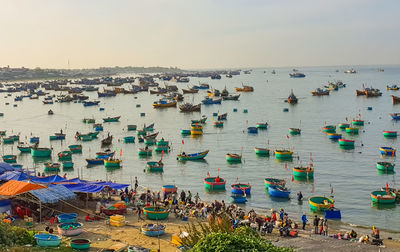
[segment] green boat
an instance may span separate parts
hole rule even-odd
[[[293,151],[287,150],[275,150],[275,157],[278,159],[291,159],[293,156]]]
[[[334,125],[328,125],[323,128],[324,132],[329,133],[335,133],[336,131],[336,126]]]
[[[209,150],[206,150],[206,151],[198,153],[190,154],[186,154],[185,152],[181,152],[183,153],[177,155],[177,158],[182,161],[197,160],[201,160],[205,158],[209,152]]]
[[[163,139],[159,140],[156,144],[158,146],[168,146],[169,144],[169,142],[164,140],[165,139]]]
[[[126,136],[128,137],[124,137],[124,143],[134,143],[135,141],[135,137],[133,136]]]
[[[312,167],[294,167],[293,169],[293,173],[294,177],[308,179],[313,179],[314,177],[314,168]]]
[[[3,157],[3,161],[7,163],[16,163],[17,156],[15,155],[4,155]]]
[[[169,146],[156,146],[154,149],[154,151],[159,152],[164,152],[162,151],[167,152],[169,151]]]
[[[145,139],[144,143],[147,145],[151,146],[155,144],[156,142],[156,140],[152,138],[148,139]]]
[[[103,121],[106,122],[118,122],[121,116],[116,116],[118,117],[111,117],[103,118]]]
[[[50,157],[51,155],[52,150],[49,148],[31,148],[31,153],[32,157]]]
[[[63,168],[66,169],[72,169],[74,167],[74,163],[70,161],[64,161],[63,164]]]
[[[203,117],[202,119],[196,120],[191,120],[191,123],[194,124],[205,124],[205,123],[207,119],[207,117]]]
[[[338,141],[340,146],[343,147],[349,147],[354,148],[355,141],[354,140],[340,139]]]
[[[118,168],[120,167],[120,163],[123,161],[119,159],[105,159],[104,162],[104,166],[107,168]]]
[[[395,163],[394,165],[394,163],[386,162],[377,162],[376,166],[379,171],[388,172],[393,172],[394,170]]]
[[[309,200],[310,208],[312,212],[320,212],[318,211],[324,212],[324,211],[333,207],[335,202],[334,199],[322,196],[313,196],[309,198]]]
[[[289,133],[292,135],[297,135],[301,134],[301,129],[297,128],[289,128]]]
[[[31,146],[17,146],[17,147],[20,151],[22,153],[30,153],[31,151]]]
[[[238,154],[236,154],[228,153],[227,155],[226,153],[226,158],[227,162],[237,163],[241,162],[242,156]]]
[[[262,129],[267,129],[268,127],[268,123],[266,122],[264,123],[257,123],[256,126],[257,128]]]
[[[350,127],[345,129],[346,133],[353,134],[359,134],[359,128],[355,127]]]
[[[97,137],[99,133],[99,131],[95,131],[97,132],[91,132],[87,134],[89,135],[93,138],[91,139],[97,138]]]
[[[181,134],[184,135],[190,135],[191,134],[191,130],[181,130]]]
[[[15,140],[14,139],[13,137],[6,137],[8,138],[3,138],[3,143],[6,144],[13,144]]]
[[[58,155],[59,160],[70,160],[72,157],[72,152],[70,151],[62,151],[64,152],[59,152]]]
[[[6,131],[0,131],[0,136],[5,136],[6,135]]]
[[[354,125],[360,126],[364,126],[364,121],[362,120],[353,120],[352,123]]]
[[[151,220],[163,220],[168,218],[169,214],[168,210],[167,209],[162,207],[157,209],[154,207],[145,207],[144,209],[143,207],[143,212],[146,217]]]
[[[271,178],[265,178],[264,181],[265,186],[268,191],[268,189],[270,186],[274,186],[278,185],[284,187],[285,187],[286,183],[287,182],[283,179]]]
[[[141,156],[152,156],[152,151],[151,149],[139,148],[138,150],[138,154]]]
[[[148,171],[151,172],[163,172],[163,164],[160,159],[160,161],[159,162],[153,161],[147,162],[146,166]]]
[[[69,145],[68,147],[72,153],[82,153],[82,145]]]
[[[89,123],[87,124],[95,123],[95,119],[88,118],[84,118],[82,121],[84,122],[82,123]]]
[[[395,203],[396,199],[396,195],[394,193],[385,191],[375,191],[371,192],[371,198],[373,202],[373,203],[380,204],[391,204]]]
[[[216,177],[206,177],[205,179],[204,177],[204,181],[205,189],[208,191],[223,191],[225,190],[226,180],[222,179],[224,178]]]
[[[266,148],[263,148],[255,147],[255,149],[254,149],[256,154],[262,156],[269,156],[270,154],[270,150]]]
[[[140,136],[146,136],[147,132],[144,130],[137,130],[137,135]]]
[[[19,135],[14,135],[9,137],[14,139],[14,141],[19,141],[20,138]]]
[[[397,137],[397,131],[383,131],[383,135],[384,137],[393,138]]]
[[[135,131],[137,128],[137,126],[135,125],[127,125],[127,130],[130,131]]]
[[[350,127],[350,124],[348,123],[340,123],[339,125],[338,123],[338,128],[342,129],[340,130],[345,130],[345,129]]]

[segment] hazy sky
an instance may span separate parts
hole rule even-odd
[[[328,65],[387,64],[400,64],[400,1],[341,0],[320,0],[308,1],[258,0],[129,0],[125,1],[111,0],[33,0],[29,1],[9,0],[1,0],[0,11],[0,66],[25,67],[68,68],[68,58],[71,68],[86,68],[104,66],[177,66],[183,68],[198,68],[304,66]]]

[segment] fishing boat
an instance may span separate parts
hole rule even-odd
[[[342,139],[344,138],[338,140],[340,146],[354,147],[354,140],[352,140]]]
[[[397,137],[397,131],[383,131],[383,135],[384,137],[393,138]]]
[[[96,106],[101,102],[99,101],[85,101],[83,104],[84,107],[91,106]]]
[[[396,153],[396,149],[391,147],[381,147],[379,148],[381,155],[386,156],[393,156],[397,155],[394,153]]]
[[[104,152],[97,152],[96,155],[96,159],[108,159],[108,158],[113,156],[116,153],[114,152],[110,152],[112,151],[108,150]]]
[[[69,145],[68,147],[71,152],[74,153],[82,153],[82,145]]]
[[[130,131],[135,131],[137,128],[137,126],[135,125],[127,125],[127,130]]]
[[[4,162],[9,163],[16,163],[17,156],[15,155],[5,155],[2,157]]]
[[[158,136],[159,132],[151,134],[143,137],[145,138],[143,139],[154,139]]]
[[[71,161],[65,161],[61,164],[63,165],[63,169],[70,169],[74,167],[74,163]]]
[[[30,140],[31,143],[38,143],[40,139],[39,137],[31,137]]]
[[[393,172],[394,170],[395,163],[394,165],[394,163],[386,162],[377,162],[376,166],[379,171],[388,172]]]
[[[159,146],[168,146],[169,145],[169,141],[165,141],[164,139],[160,139],[162,140],[157,141],[156,145]]]
[[[303,78],[307,76],[303,73],[295,72],[293,73],[289,73],[291,79],[292,78]]]
[[[244,195],[242,194],[249,195],[251,192],[251,185],[249,184],[242,183],[239,183],[231,185],[231,190],[232,194],[239,195]]]
[[[297,135],[301,134],[301,129],[297,128],[289,128],[289,133],[292,135]]]
[[[200,89],[202,90],[207,89],[209,89],[209,85],[204,83],[197,86],[195,85],[194,84],[193,89],[201,90]]]
[[[36,148],[31,148],[31,153],[32,157],[50,157],[51,155],[52,150],[49,148],[42,148],[34,147]]]
[[[68,160],[72,158],[72,152],[70,151],[61,151],[63,152],[59,152],[58,155],[57,155],[60,160]]]
[[[21,153],[30,153],[31,151],[32,146],[28,146],[18,145],[17,147]]]
[[[149,132],[150,131],[154,131],[154,125],[156,124],[153,123],[147,126],[144,126],[143,129],[144,131]]]
[[[372,192],[371,193],[371,198],[373,203],[380,204],[391,204],[395,203],[396,199],[396,195],[394,193],[386,191],[374,191]]]
[[[58,247],[60,244],[62,240],[62,237],[57,235],[41,233],[39,234],[34,235],[34,237],[36,240],[37,245],[40,247]]]
[[[376,90],[367,90],[365,91],[365,95],[368,97],[377,97],[382,95],[382,94],[379,90],[375,89]]]
[[[89,141],[93,140],[93,138],[91,134],[81,134],[78,132],[77,131],[76,138],[82,141]]]
[[[90,123],[95,123],[95,119],[89,118],[85,118],[81,121],[83,121],[83,123],[92,124]]]
[[[269,186],[268,191],[270,195],[270,196],[280,198],[289,198],[291,191],[285,187],[284,187],[277,185],[272,185],[274,186]]]
[[[297,104],[298,100],[296,96],[294,94],[292,89],[291,92],[287,100],[288,103],[291,104]]]
[[[115,117],[111,117],[103,118],[103,121],[106,122],[118,122],[121,117],[122,116],[119,116]]]
[[[138,152],[139,156],[152,156],[152,149],[140,148],[139,147]]]
[[[163,167],[164,165],[161,160],[157,162],[155,161],[153,161],[147,162],[146,166],[148,171],[151,172],[163,172]]]
[[[120,159],[114,159],[108,158],[110,159],[104,159],[104,166],[107,168],[119,168],[121,163],[122,163],[122,160]]]
[[[270,150],[266,148],[255,147],[254,150],[257,155],[264,156],[269,156],[270,154]]]
[[[247,129],[248,133],[253,134],[258,134],[258,128],[256,127],[248,127]]]
[[[103,146],[107,146],[112,144],[113,137],[112,135],[108,135],[107,138],[101,140],[101,145]]]
[[[223,121],[216,121],[215,123],[214,121],[214,126],[218,128],[219,128],[223,127],[224,123]]]
[[[182,135],[190,135],[191,134],[191,130],[187,130],[183,129],[180,131]]]
[[[194,94],[199,92],[199,90],[197,89],[192,89],[194,88],[190,89],[182,89],[183,94]]]
[[[7,137],[3,138],[3,143],[6,144],[13,144],[15,140],[14,139],[13,137]]]
[[[328,138],[333,140],[337,140],[342,138],[342,134],[336,133],[328,133]]]
[[[140,136],[146,136],[147,132],[144,130],[137,130],[137,135]]]
[[[154,149],[155,152],[168,152],[170,148],[169,146],[156,146]]]
[[[147,236],[152,237],[158,237],[164,234],[165,234],[165,226],[161,224],[146,224],[141,227],[141,233],[142,233]]]
[[[165,193],[177,193],[178,189],[175,185],[163,185],[162,187],[162,191]]]
[[[286,181],[282,179],[272,178],[265,178],[264,181],[264,183],[267,190],[270,186],[275,186],[277,185],[282,186],[282,187],[286,185]]]
[[[124,143],[134,143],[135,141],[135,137],[133,136],[126,136],[128,137],[124,137]]]
[[[324,90],[319,88],[311,92],[313,96],[322,96],[329,95],[330,91],[328,90]]]
[[[354,119],[352,122],[353,125],[362,126],[364,126],[364,120],[358,119]]]
[[[99,123],[98,124],[94,124],[93,127],[96,132],[101,131],[103,131],[103,125]]]
[[[276,150],[274,151],[275,155],[276,158],[279,159],[291,159],[293,156],[293,151],[288,150],[284,150],[284,149],[282,150]]]
[[[156,139],[154,138],[145,138],[144,143],[149,146],[151,146],[156,144]]]
[[[239,100],[240,94],[235,94],[237,95],[231,95],[223,96],[222,99],[225,100],[231,100],[235,101]]]
[[[5,136],[6,135],[6,131],[0,131],[0,136]]]
[[[65,140],[65,138],[66,134],[60,133],[56,133],[48,138],[50,139],[48,140]]]
[[[228,119],[227,118],[227,113],[223,113],[225,114],[221,114],[217,116],[217,120],[220,121]]]
[[[336,126],[334,125],[328,125],[323,127],[323,131],[327,133],[335,133],[336,131]]]
[[[348,69],[350,70],[347,70],[343,73],[349,74],[353,74],[357,73],[356,70],[352,69]]]
[[[203,118],[196,120],[191,120],[192,124],[196,124],[200,123],[201,124],[205,124],[207,119],[208,118],[204,116]]]
[[[322,196],[313,196],[309,198],[309,202],[310,208],[312,212],[317,212],[322,211],[322,212],[326,210],[334,207],[335,200],[334,199]]]
[[[311,166],[307,167],[303,167],[301,166],[299,167],[294,167],[293,169],[293,173],[294,177],[296,177],[306,179],[313,179],[314,177],[314,168]]]
[[[236,204],[243,204],[247,202],[247,198],[245,196],[237,195],[232,195],[230,198],[230,202]]]
[[[46,162],[45,164],[44,162],[45,169],[46,167],[48,171],[55,170],[60,170],[58,169],[62,166],[61,165],[60,163]]]
[[[359,128],[355,127],[349,127],[345,129],[346,133],[353,134],[359,134]]]
[[[144,215],[149,219],[152,220],[163,220],[168,218],[169,214],[169,213],[168,209],[162,207],[158,208],[152,207],[144,207],[143,210]]]
[[[350,127],[350,124],[348,123],[339,123],[338,125],[338,129],[339,128],[343,130]]]
[[[204,185],[206,190],[209,191],[221,191],[225,190],[226,180],[218,176],[216,177],[208,177],[204,178]]]
[[[393,120],[400,120],[400,113],[390,113],[389,115],[391,116]]]
[[[222,100],[222,98],[216,99],[211,98],[207,97],[205,97],[205,99],[201,101],[203,103],[201,104],[208,105],[217,104],[221,104]]]
[[[254,88],[250,86],[247,86],[243,85],[242,88],[235,87],[237,88],[234,89],[238,92],[253,92],[254,90]]]
[[[48,115],[53,115],[54,113],[51,109],[48,111]]]
[[[177,158],[182,161],[196,160],[203,159],[206,157],[209,152],[209,150],[205,150],[207,151],[191,154],[185,154],[185,152],[180,153],[182,154],[177,155]]]
[[[398,96],[396,96],[392,95],[392,100],[393,104],[397,104],[400,103],[400,97]]]
[[[179,106],[181,112],[200,112],[201,110],[201,103],[196,105],[195,105],[188,103],[184,103]]]
[[[100,158],[95,158],[97,159],[85,159],[88,164],[91,165],[103,165],[104,163],[104,159]]]
[[[230,153],[228,153],[227,155],[226,153],[226,158],[227,162],[237,163],[241,162],[242,156],[242,155]]]
[[[161,99],[158,101],[153,102],[153,104],[152,104],[154,108],[163,108],[172,107],[176,107],[177,103],[175,100],[171,100]]]
[[[387,90],[399,90],[400,89],[397,85],[393,85],[391,86],[387,85]]]
[[[268,123],[266,122],[264,123],[257,123],[256,127],[260,129],[267,129],[268,125]]]
[[[202,135],[203,133],[203,126],[200,124],[192,124],[191,127],[191,135]]]

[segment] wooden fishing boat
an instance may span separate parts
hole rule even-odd
[[[264,181],[264,183],[267,190],[270,186],[277,186],[275,185],[284,186],[286,185],[286,181],[282,179],[272,178],[265,178]]]
[[[226,158],[227,162],[237,162],[235,163],[241,162],[242,156],[238,154],[228,153],[227,155],[226,153]]]
[[[330,91],[328,90],[324,90],[317,88],[319,89],[315,89],[317,90],[311,92],[313,96],[322,96],[329,95]]]
[[[364,120],[358,119],[354,119],[352,122],[353,125],[362,126],[364,126]]]
[[[147,132],[144,130],[137,130],[137,135],[140,136],[146,136]]]
[[[218,176],[216,177],[208,177],[204,178],[204,185],[206,190],[209,191],[220,191],[225,190],[226,180]]]
[[[76,137],[80,140],[83,141],[92,141],[93,139],[91,135],[89,134],[80,134]]]
[[[182,89],[183,94],[194,94],[199,92],[199,90],[197,89]]]
[[[181,134],[184,135],[190,135],[191,134],[191,130],[183,130],[185,129],[181,130]]]
[[[291,92],[287,100],[288,103],[291,104],[297,104],[298,100],[296,96],[294,94],[292,89]]]
[[[310,166],[311,167],[294,167],[293,169],[293,173],[294,177],[302,178],[307,179],[313,179],[314,177],[314,168]]]
[[[354,147],[354,140],[352,140],[342,139],[344,138],[338,140],[340,146]]]
[[[104,159],[104,166],[107,168],[119,168],[121,163],[122,163],[122,160],[120,159],[113,159],[109,158],[111,159]]]
[[[63,151],[58,153],[58,158],[61,160],[68,160],[72,158],[72,152],[70,151]]]
[[[83,104],[84,107],[91,106],[96,106],[101,102],[99,101],[85,101]]]
[[[329,133],[335,133],[336,131],[336,126],[334,125],[328,125],[323,127],[324,132]]]
[[[36,148],[31,148],[31,153],[32,157],[50,157],[51,155],[52,150],[49,148],[42,148],[34,147]]]
[[[95,119],[89,118],[84,118],[82,121],[85,123],[89,124],[94,123],[95,123]]]
[[[61,164],[63,164],[63,169],[72,169],[74,167],[74,163],[70,161],[65,161]]]
[[[214,121],[214,126],[218,128],[219,128],[223,127],[224,123],[223,121],[216,121],[215,123]]]
[[[169,141],[164,141],[166,140],[162,139],[160,140],[155,144],[158,146],[168,146],[169,145]]]
[[[240,94],[235,94],[237,95],[231,95],[223,96],[222,99],[225,100],[231,100],[235,101],[239,100]]]
[[[396,199],[396,195],[394,193],[386,191],[374,191],[372,192],[371,193],[371,198],[373,203],[380,204],[391,204],[395,203]]]
[[[5,136],[6,135],[6,131],[0,131],[0,136]]]
[[[345,129],[346,133],[353,134],[359,134],[359,128],[355,127],[349,127]]]
[[[15,140],[14,139],[13,137],[5,137],[7,138],[3,138],[3,143],[6,144],[13,144]]]
[[[104,159],[100,158],[95,158],[97,159],[85,159],[88,164],[91,165],[103,165],[104,163]]]
[[[164,234],[165,234],[165,226],[161,224],[146,224],[141,227],[141,233],[142,233],[147,236],[154,237],[158,237]]]
[[[93,126],[95,131],[103,131],[103,127],[102,124],[94,124]]]
[[[49,140],[65,140],[65,136],[67,135],[60,133],[54,133],[56,134],[51,136],[50,135]]]
[[[53,170],[60,170],[58,169],[62,166],[61,165],[60,163],[47,162],[44,164],[45,168],[47,168],[48,171]]]
[[[251,192],[251,185],[249,184],[242,183],[239,183],[231,185],[231,193],[237,195],[242,195],[244,194],[249,195]]]
[[[161,99],[158,101],[153,102],[153,104],[152,104],[154,108],[163,108],[172,107],[176,107],[177,103],[175,100],[171,100],[171,101],[163,99]]]
[[[267,129],[268,125],[268,123],[266,122],[264,123],[257,123],[256,127],[260,129]]]
[[[18,145],[17,147],[21,153],[30,153],[31,151],[32,146],[26,146]]]
[[[269,156],[270,154],[270,150],[266,148],[255,147],[254,149],[256,154],[262,156]]]
[[[82,145],[69,145],[68,147],[72,153],[82,153]]]
[[[393,104],[397,104],[400,103],[400,97],[398,96],[396,96],[392,95],[392,100]]]
[[[108,159],[109,157],[113,157],[115,153],[116,152],[111,152],[109,149],[108,151],[102,152],[97,152],[96,154],[96,158],[99,159]]]
[[[284,187],[277,185],[272,185],[274,186],[269,186],[268,191],[270,195],[270,196],[280,198],[289,198],[291,191],[285,187]]]
[[[366,90],[365,93],[367,97],[377,97],[382,95],[382,93],[378,90]]]
[[[395,163],[394,165],[394,163],[386,162],[377,162],[376,166],[378,170],[386,172],[393,172],[394,170]]]
[[[5,155],[2,157],[4,162],[9,163],[16,163],[17,156],[15,155]]]
[[[291,159],[293,156],[293,151],[288,150],[284,150],[284,149],[282,150],[276,150],[274,151],[275,155],[276,158],[279,159]]]
[[[163,220],[168,218],[169,214],[169,213],[168,209],[161,207],[156,209],[155,207],[145,207],[144,209],[143,207],[143,212],[146,217],[151,220]]]
[[[395,156],[396,154],[396,149],[391,147],[381,147],[379,148],[381,155],[388,156]]]
[[[99,133],[98,131],[94,132],[89,132],[88,135],[90,135],[92,139],[97,138],[97,137]]]
[[[168,152],[170,148],[169,146],[156,146],[154,149],[155,152]]]
[[[250,86],[246,86],[244,84],[242,88],[235,87],[237,88],[234,89],[238,92],[253,92],[254,90],[254,88]]]
[[[201,101],[203,103],[201,104],[208,105],[217,104],[221,104],[222,100],[222,98],[218,99],[211,98],[207,97],[205,97],[205,99]]]
[[[127,125],[127,130],[130,131],[135,131],[137,128],[137,126],[135,125]]]
[[[289,128],[289,133],[292,135],[297,135],[301,134],[301,129],[297,128]]]
[[[154,139],[158,136],[159,132],[156,132],[156,133],[145,136],[144,139]]]
[[[350,127],[350,124],[348,123],[339,123],[338,125],[338,129],[339,128],[343,130]]]
[[[140,148],[139,147],[138,152],[139,156],[152,156],[152,149]]]
[[[200,103],[196,105],[195,105],[188,103],[184,103],[179,106],[181,112],[200,112],[201,110],[201,103]]]
[[[356,90],[356,94],[357,96],[361,96],[366,95],[366,92],[363,90]]]
[[[226,120],[227,118],[227,113],[222,114],[217,116],[218,121]]]
[[[400,120],[400,113],[390,113],[389,115],[391,116],[393,120]]]
[[[394,90],[395,91],[400,89],[397,85],[388,86],[387,84],[387,90]]]
[[[194,124],[205,124],[207,119],[207,117],[204,117],[198,120],[191,120],[191,123]]]
[[[202,135],[203,133],[203,126],[200,124],[192,124],[191,127],[191,135]]]
[[[147,162],[146,166],[148,171],[151,172],[163,172],[163,167],[164,165],[161,160],[157,162],[155,161],[153,161]]]
[[[145,137],[144,143],[149,146],[151,146],[156,144],[156,139],[154,138],[150,138],[146,139]]]
[[[126,136],[128,137],[124,137],[124,143],[134,143],[135,141],[135,137],[133,136]]]
[[[247,198],[243,196],[238,195],[234,195],[230,197],[230,202],[236,204],[243,204],[247,202]]]
[[[103,121],[106,122],[118,122],[121,117],[122,116],[119,116],[115,117],[111,117],[103,118]]]
[[[397,131],[383,131],[383,135],[384,137],[393,138],[397,137]]]
[[[258,128],[256,127],[248,127],[247,129],[248,133],[253,134],[258,134]]]
[[[175,185],[163,185],[162,187],[162,191],[165,193],[175,193],[179,190],[178,189]]]
[[[178,159],[182,161],[196,160],[203,159],[206,157],[209,152],[209,150],[206,150],[206,151],[198,153],[190,154],[185,154],[184,152],[178,155],[177,156]]]
[[[108,135],[107,138],[106,138],[102,140],[101,141],[101,145],[103,146],[107,146],[112,144],[113,137],[112,135]]]
[[[336,133],[328,133],[328,138],[333,140],[337,140],[342,138],[342,134]]]
[[[335,200],[334,199],[322,196],[313,196],[309,198],[309,202],[310,208],[312,212],[317,212],[321,211],[322,212],[326,210],[334,207]]]

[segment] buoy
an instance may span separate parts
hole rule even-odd
[[[235,108],[234,107],[233,112],[237,112],[237,109]]]
[[[138,108],[142,106],[139,104],[136,105],[137,109]]]
[[[104,111],[104,107],[103,109],[102,107],[98,110],[103,111]]]
[[[140,113],[140,116],[144,117],[145,115],[145,113]]]
[[[283,111],[284,112],[288,112],[290,110],[288,108],[284,108]]]
[[[248,113],[248,111],[249,110],[245,109],[244,108],[243,113]]]
[[[367,110],[372,110],[372,107],[368,107]]]

